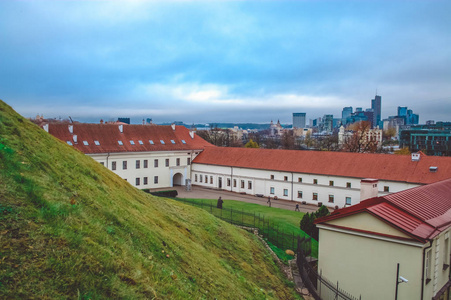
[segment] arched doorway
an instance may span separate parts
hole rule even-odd
[[[175,175],[174,173],[173,180],[173,186],[179,186],[184,185],[183,179],[183,175],[180,173],[176,173]]]

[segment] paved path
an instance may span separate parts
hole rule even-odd
[[[220,195],[223,200],[236,200],[245,202],[258,204],[268,206],[267,201],[267,197],[258,197],[253,195],[241,194],[233,192],[222,190],[218,190],[205,188],[196,186],[192,186],[192,191],[186,191],[184,186],[177,186],[172,188],[154,189],[150,191],[165,190],[177,190],[179,198],[211,199],[218,199]],[[316,211],[319,207],[312,205],[304,205],[300,203],[295,201],[285,200],[277,200],[271,199],[271,206],[274,207],[289,210],[295,210],[296,204],[299,204],[301,212],[312,212]]]

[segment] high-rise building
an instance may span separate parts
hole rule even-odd
[[[344,107],[342,111],[342,124],[345,125],[347,124],[347,119],[351,116],[353,112],[353,108],[351,107]]]
[[[381,120],[381,96],[380,96],[376,94],[374,99],[371,100],[371,107],[374,113],[374,115],[373,126],[375,127],[380,124]]]
[[[306,113],[293,113],[293,128],[305,128],[306,126]]]
[[[404,107],[398,106],[397,110],[398,112],[397,116],[404,117],[408,116],[407,115],[407,107]]]

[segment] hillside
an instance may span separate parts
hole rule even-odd
[[[221,221],[204,211],[169,200],[151,196],[134,188],[126,182],[90,158],[59,141],[16,113],[0,100],[0,298],[27,299],[33,298],[44,299],[102,299],[106,298],[151,299],[290,299],[298,298],[261,244],[250,234]]]

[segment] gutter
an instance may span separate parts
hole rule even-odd
[[[423,257],[422,268],[421,285],[421,298],[419,299],[423,300],[424,296],[424,283],[425,277],[424,279],[425,267],[425,256],[426,250],[430,249],[432,246],[432,244],[430,240],[429,242],[429,246],[424,248],[423,251]],[[432,262],[432,259],[431,260]]]

